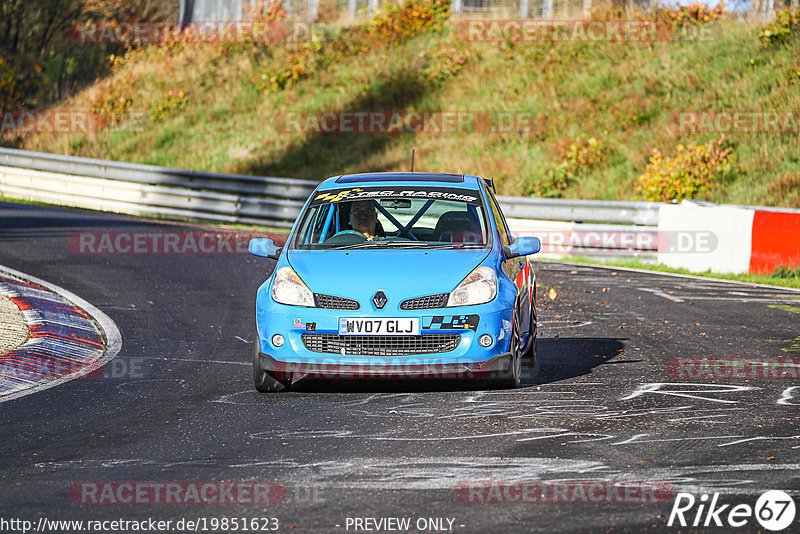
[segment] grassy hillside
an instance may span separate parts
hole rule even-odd
[[[494,176],[501,193],[608,199],[644,198],[636,178],[646,170],[653,148],[670,158],[693,148],[689,146],[719,138],[719,133],[679,133],[680,111],[800,111],[800,30],[790,22],[788,36],[767,47],[760,28],[726,18],[709,24],[709,41],[685,37],[663,42],[472,42],[464,39],[456,24],[421,4],[410,4],[410,11],[389,14],[367,26],[329,29],[313,42],[280,44],[188,44],[182,41],[136,49],[117,59],[113,75],[57,107],[64,109],[88,109],[105,115],[108,125],[98,133],[26,136],[15,140],[18,147],[42,151],[214,171],[318,179],[342,172],[408,169],[411,147],[417,147],[417,170],[443,170]],[[694,196],[720,202],[800,207],[800,135],[793,133],[733,133],[722,142],[735,159],[730,166],[735,172],[718,173],[715,184]],[[529,112],[535,119],[529,132],[504,132],[388,134],[346,134],[286,133],[281,120],[287,111],[322,112],[331,110],[500,111]],[[125,117],[141,117],[142,132],[125,128]]]

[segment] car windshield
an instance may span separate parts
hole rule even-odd
[[[307,250],[320,249],[386,249],[409,248],[442,249],[487,247],[490,239],[481,194],[476,190],[440,187],[424,187],[380,188],[358,187],[317,192],[301,218],[291,248]]]

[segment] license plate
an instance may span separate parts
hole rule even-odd
[[[339,335],[362,335],[383,336],[420,335],[420,329],[419,318],[339,318]]]

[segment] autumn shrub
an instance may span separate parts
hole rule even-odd
[[[428,56],[426,52],[422,52],[430,62],[423,68],[423,74],[433,81],[437,82],[441,82],[454,77],[466,66],[470,58],[468,52],[453,47],[440,49],[433,52]]]
[[[282,62],[277,68],[271,67],[268,71],[253,79],[257,90],[269,92],[279,92],[291,87],[301,79],[308,78],[315,68],[320,58],[318,54],[322,46],[320,42],[315,40],[310,43],[305,43],[292,52],[286,55]]]
[[[679,38],[688,31],[688,35],[696,36],[691,29],[718,21],[725,16],[731,14],[725,10],[724,2],[712,7],[702,3],[696,3],[687,6],[661,7],[653,9],[643,14],[637,13],[637,20],[654,23],[656,35],[667,39]]]
[[[272,22],[277,22],[287,19],[287,13],[282,0],[274,0],[270,1],[264,0],[256,0],[253,4],[245,3],[244,7],[246,14],[245,19],[255,23]]]
[[[759,38],[765,46],[773,46],[788,42],[793,36],[796,37],[800,31],[800,9],[794,9],[788,8],[776,14],[775,20],[763,27],[759,34]]]
[[[677,145],[677,154],[673,157],[665,157],[657,148],[652,151],[646,170],[637,180],[637,187],[647,200],[664,202],[694,198],[701,192],[708,190],[723,181],[742,172],[737,163],[731,147],[726,146],[726,140],[723,136],[703,144]]]
[[[288,15],[282,0],[258,0],[252,4],[245,3],[245,20],[252,22],[253,34],[251,37],[254,42],[260,42],[275,43],[283,41],[289,37],[288,32],[288,26],[283,22],[287,19]]]
[[[602,140],[594,137],[584,138],[580,136],[563,148],[559,149],[561,160],[547,167],[541,177],[534,179],[528,188],[528,192],[536,196],[554,198],[561,197],[564,191],[575,182],[603,164],[608,157],[608,148]]]
[[[103,128],[109,126],[114,126],[122,122],[126,116],[133,102],[133,85],[123,82],[110,81],[100,86],[91,102],[91,110],[96,116],[99,128]]]
[[[800,83],[800,64],[789,67],[785,70],[785,78],[788,84]]]
[[[449,0],[409,0],[404,3],[387,2],[382,5],[381,9],[366,26],[367,35],[384,42],[398,44],[412,37],[433,29],[441,28],[448,17],[450,4]]]
[[[309,76],[307,61],[308,59],[308,53],[302,50],[291,54],[286,57],[283,68],[269,76],[268,83],[263,86],[273,92],[281,91],[293,85],[299,80]]]
[[[665,8],[666,13],[676,27],[680,28],[691,25],[697,26],[716,21],[726,15],[724,2],[721,2],[715,6],[711,7],[703,3],[697,3],[686,6],[678,6],[675,8]]]
[[[179,111],[186,109],[188,102],[186,95],[183,91],[166,90],[160,99],[151,103],[150,108],[150,117],[153,122],[158,122],[169,116],[174,114]]]

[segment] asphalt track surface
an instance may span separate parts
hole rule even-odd
[[[674,492],[720,494],[719,503],[752,505],[762,492],[777,488],[800,496],[800,382],[788,375],[763,379],[693,379],[669,374],[671,358],[714,357],[743,360],[800,356],[800,294],[775,289],[537,261],[540,372],[516,390],[487,390],[473,383],[426,381],[300,383],[288,394],[262,395],[252,390],[251,355],[254,292],[275,263],[246,255],[78,255],[67,250],[67,237],[79,231],[184,231],[196,228],[81,211],[0,203],[0,263],[57,284],[97,306],[117,323],[124,343],[113,370],[101,378],[77,380],[0,405],[0,518],[67,520],[242,518],[278,518],[281,532],[353,532],[352,518],[410,518],[412,533],[418,518],[447,518],[454,532],[505,532],[676,531],[665,526],[674,500],[657,503],[471,503],[460,500],[456,488],[471,481],[591,480],[668,483]],[[286,487],[287,496],[280,504],[83,504],[68,493],[76,483],[109,481],[194,482],[276,482]],[[763,530],[753,518],[740,531]]]

